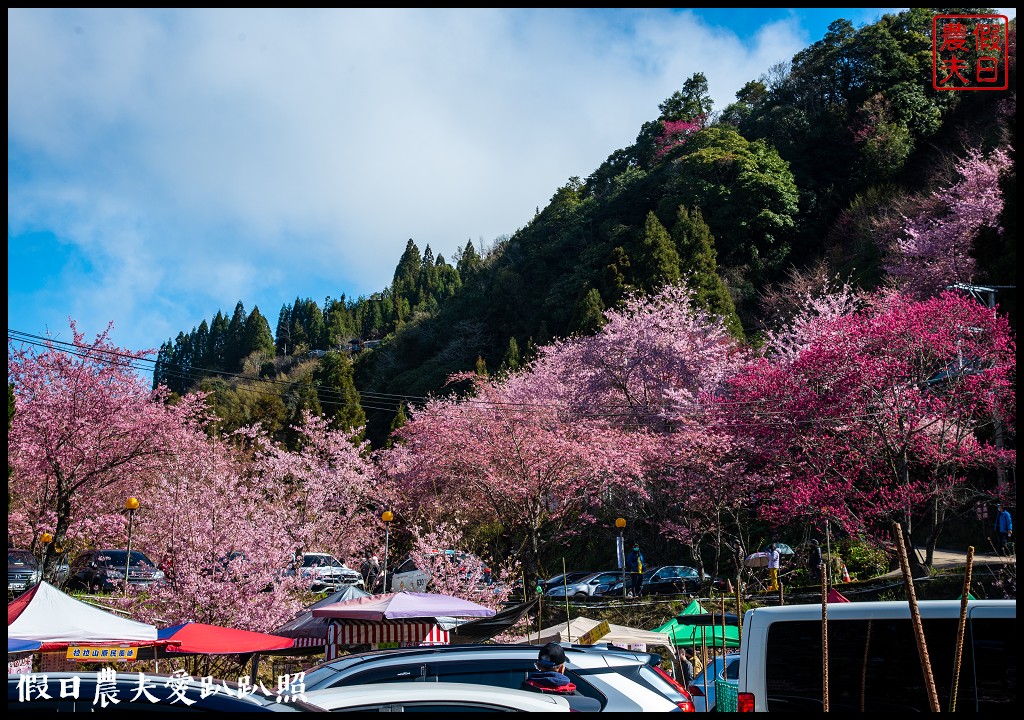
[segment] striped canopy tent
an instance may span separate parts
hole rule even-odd
[[[374,648],[411,647],[439,645],[447,645],[450,641],[449,632],[442,628],[434,619],[392,620],[364,620],[342,619],[331,621],[327,631],[325,651],[325,660],[335,659],[341,655],[343,648],[358,645],[369,645]]]

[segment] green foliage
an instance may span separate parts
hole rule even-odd
[[[688,121],[709,116],[713,107],[713,102],[710,96],[707,79],[703,73],[697,72],[685,81],[682,90],[676,92],[659,105],[662,120],[676,121],[683,120]]]
[[[845,562],[848,571],[853,579],[864,579],[876,577],[884,574],[889,571],[890,556],[884,549],[868,541],[852,537],[840,539],[834,548],[837,561],[834,570],[839,572],[841,577],[841,562]]]
[[[360,397],[354,383],[352,362],[347,355],[339,352],[328,352],[320,361],[313,372],[313,378],[318,387],[318,396],[323,413],[330,418],[332,427],[347,430],[360,429],[360,438],[366,422],[366,417],[360,402]]]

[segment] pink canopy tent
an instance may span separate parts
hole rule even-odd
[[[112,643],[136,645],[166,644],[158,639],[158,632],[155,626],[130,620],[79,601],[43,581],[10,603],[8,607],[8,636],[15,639],[40,642],[42,651],[62,649],[70,644],[88,643],[93,644]]]
[[[447,595],[401,591],[402,592],[368,596],[340,602],[310,610],[314,617],[378,621],[411,618],[464,617],[493,617],[497,611],[475,603]]]
[[[846,603],[851,601],[839,592],[832,587],[827,594],[827,602],[832,603]]]

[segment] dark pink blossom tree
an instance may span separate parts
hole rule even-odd
[[[772,493],[761,498],[764,516],[781,524],[802,520],[810,524],[834,523],[850,532],[868,532],[888,539],[893,521],[901,521],[907,546],[914,523],[928,514],[933,534],[927,540],[929,564],[945,515],[965,504],[969,479],[1004,463],[1013,464],[1013,454],[997,449],[991,431],[996,420],[1012,429],[1013,383],[1015,344],[1005,319],[978,303],[953,292],[919,302],[898,294],[879,294],[864,310],[810,326],[811,334],[801,343],[790,343],[798,352],[758,359],[729,381],[733,391],[728,398],[735,432],[748,438],[751,468],[775,477]]]

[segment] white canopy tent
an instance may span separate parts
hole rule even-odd
[[[573,619],[568,624],[564,623],[539,630],[539,636],[536,632],[517,639],[516,642],[535,644],[545,644],[549,642],[578,642],[579,638],[600,624],[600,621],[580,616]],[[671,641],[667,633],[661,633],[609,623],[609,632],[593,641],[599,643],[608,643],[625,647],[636,645],[661,645],[671,648]]]
[[[158,638],[156,626],[123,618],[75,599],[44,581],[9,604],[8,619],[8,638],[32,640],[47,644],[130,642],[134,643],[155,642]]]

